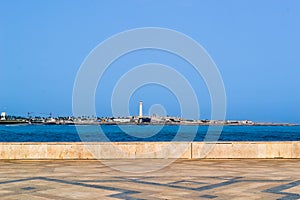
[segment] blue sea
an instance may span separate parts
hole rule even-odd
[[[101,141],[105,142],[110,141],[116,142],[135,141],[201,141],[205,140],[218,141],[300,141],[300,126],[224,126],[222,132],[218,132],[219,127],[212,127],[213,129],[208,132],[208,126],[189,126],[167,125],[163,126],[153,125],[144,125],[140,126],[136,125],[103,125],[99,126],[93,125],[80,126],[70,125],[0,125],[0,142],[69,142],[92,141]]]

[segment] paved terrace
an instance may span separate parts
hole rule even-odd
[[[159,170],[153,172],[135,173],[123,172],[128,171],[143,172],[150,166],[159,166],[164,165],[167,159],[138,159],[124,160],[104,160],[100,161],[94,160],[78,161],[66,160],[36,161],[24,160],[4,160],[0,161],[0,199],[63,199],[67,200],[72,199],[300,199],[300,159],[243,159],[215,160],[205,159],[201,160],[187,159],[180,159],[172,163]],[[117,168],[124,171],[119,171],[112,168]]]

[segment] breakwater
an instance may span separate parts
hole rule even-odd
[[[85,143],[81,142],[23,142],[19,143],[1,142],[0,145],[0,159],[27,159],[32,160],[65,159],[73,159],[77,160],[86,159],[135,159],[139,158],[146,159],[160,158],[169,159],[176,158],[195,159],[199,159],[203,158],[208,159],[272,159],[276,158],[293,159],[300,158],[300,141],[296,142],[219,142],[215,143],[195,142],[89,142]]]

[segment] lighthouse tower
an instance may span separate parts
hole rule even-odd
[[[141,100],[139,103],[139,117],[143,117],[142,110],[143,106],[143,102]]]

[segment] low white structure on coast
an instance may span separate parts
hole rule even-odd
[[[6,120],[6,112],[2,112],[1,115],[1,120]]]

